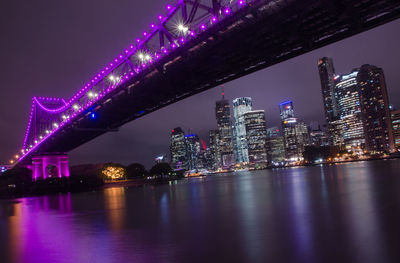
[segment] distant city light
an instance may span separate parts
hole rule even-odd
[[[125,178],[126,174],[125,173],[125,169],[121,167],[113,166],[107,166],[102,170],[102,174],[109,180],[117,180]]]

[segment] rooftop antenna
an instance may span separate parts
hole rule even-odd
[[[224,97],[225,94],[224,89],[224,85],[221,85],[222,99],[226,99]]]

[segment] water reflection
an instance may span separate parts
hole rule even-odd
[[[110,226],[112,230],[117,231],[124,229],[126,216],[125,214],[126,210],[125,192],[125,188],[121,187],[119,188],[108,188],[103,191],[104,197],[105,208],[107,212],[108,221]]]
[[[400,257],[398,246],[400,211],[400,160],[384,162],[368,162],[327,166],[236,173],[234,176],[227,174],[204,178],[184,180],[172,184],[138,188],[111,188],[96,192],[23,198],[16,202],[0,201],[0,242],[1,262],[26,262],[30,263],[51,262],[228,262],[397,262]]]

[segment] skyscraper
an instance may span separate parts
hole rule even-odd
[[[267,129],[267,141],[266,145],[267,149],[267,161],[273,165],[280,165],[285,159],[285,154],[284,139],[279,133],[280,131],[278,127],[272,127]]]
[[[346,149],[355,151],[359,151],[363,148],[365,143],[364,134],[364,129],[362,120],[360,100],[357,84],[357,80],[358,70],[354,70],[349,74],[342,75],[336,77],[335,93],[335,97],[337,102],[338,110],[338,115],[342,123],[342,132],[344,143]]]
[[[294,118],[294,110],[292,101],[286,101],[279,104],[280,112],[281,121],[283,122],[285,120],[289,118]]]
[[[336,99],[334,95],[335,85],[335,71],[332,58],[325,57],[318,60],[318,65],[319,73],[320,77],[323,101],[325,116],[326,121],[329,130],[330,123],[336,120],[338,115],[337,104]]]
[[[400,110],[396,110],[391,112],[392,126],[393,130],[393,134],[395,146],[399,151],[400,149]]]
[[[248,147],[248,155],[250,163],[267,163],[266,140],[266,132],[267,134],[266,128],[265,115],[264,110],[259,110],[255,111],[250,111],[244,114],[244,119],[246,132],[246,136]]]
[[[247,146],[246,135],[246,131],[244,118],[244,114],[252,110],[252,102],[251,98],[247,97],[242,97],[233,100],[234,125],[234,131],[235,149],[236,161],[239,163],[245,162],[249,162],[248,151]]]
[[[187,161],[187,169],[190,170],[195,170],[199,169],[199,163],[200,145],[200,141],[199,137],[195,134],[189,134],[184,136],[185,140]]]
[[[187,162],[186,147],[184,134],[183,130],[179,127],[173,129],[171,133],[170,151],[171,155],[171,164],[173,169],[186,169],[187,167]]]
[[[218,128],[219,139],[218,148],[218,152],[220,156],[218,157],[221,161],[219,166],[225,167],[229,167],[234,164],[234,160],[232,128],[230,109],[229,101],[225,99],[223,95],[222,99],[216,102],[216,109],[215,109]]]
[[[363,121],[365,136],[365,143],[367,151],[376,152],[390,152],[394,150],[394,143],[389,104],[384,74],[382,69],[372,65],[363,65],[360,69],[357,78]]]
[[[219,142],[219,134],[218,130],[212,130],[209,132],[210,154],[211,155],[210,157],[213,161],[213,165],[212,169],[216,169],[219,167],[220,167],[221,160],[220,159],[219,146],[218,148]]]
[[[287,101],[279,104],[281,120],[284,140],[285,144],[286,159],[290,162],[300,161],[304,159],[303,158],[304,147],[309,144],[308,133],[308,129],[304,122],[298,121],[298,119],[294,117],[294,110],[292,101]]]

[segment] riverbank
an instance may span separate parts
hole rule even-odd
[[[147,185],[151,185],[166,184],[172,181],[180,180],[178,178],[162,178],[146,179],[140,178],[106,182],[102,181],[93,182],[89,183],[82,178],[78,181],[68,178],[54,178],[52,179],[42,180],[35,182],[24,183],[21,185],[10,184],[5,187],[3,185],[0,189],[0,199],[10,200],[18,198],[47,195],[52,195],[62,193],[66,193],[98,191],[103,189],[115,187],[141,187]]]

